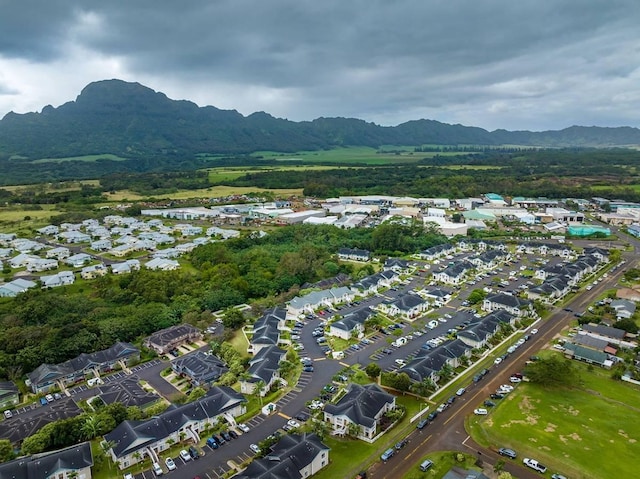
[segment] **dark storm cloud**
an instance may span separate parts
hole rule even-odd
[[[491,127],[551,128],[586,121],[631,124],[640,100],[638,61],[640,54],[637,1],[538,1],[313,0],[196,0],[190,1],[146,0],[106,2],[45,2],[40,13],[35,2],[6,5],[0,23],[11,35],[0,35],[0,56],[33,62],[54,61],[76,48],[115,63],[128,79],[141,81],[156,89],[164,89],[168,95],[226,107],[236,107],[244,113],[263,109],[277,115],[299,120],[322,116],[354,116],[389,124],[422,117]],[[24,30],[24,41],[18,41],[20,30]]]

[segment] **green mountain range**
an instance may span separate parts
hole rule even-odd
[[[627,127],[611,128],[573,126],[564,130],[539,132],[498,130],[490,132],[481,128],[447,124],[432,120],[414,120],[392,127],[386,127],[351,118],[319,118],[312,121],[295,122],[258,112],[245,117],[234,110],[221,110],[212,106],[200,107],[191,102],[173,100],[140,84],[113,79],[88,84],[76,99],[57,107],[47,106],[39,113],[18,114],[10,112],[0,122],[0,164],[20,178],[25,173],[34,173],[32,161],[43,159],[112,154],[127,160],[116,166],[114,161],[106,159],[95,162],[59,162],[54,171],[47,167],[38,173],[41,181],[45,170],[50,172],[50,178],[91,177],[119,171],[150,171],[160,167],[183,168],[194,162],[198,154],[218,154],[234,156],[265,150],[285,152],[327,149],[342,146],[361,146],[378,147],[382,145],[516,145],[542,147],[621,147],[640,144],[640,129]]]

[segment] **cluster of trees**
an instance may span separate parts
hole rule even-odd
[[[101,436],[111,431],[124,420],[137,420],[145,417],[138,407],[126,407],[120,403],[114,403],[97,407],[95,412],[86,412],[77,416],[52,422],[45,425],[34,434],[26,438],[22,444],[22,453],[26,455],[34,454],[48,450],[62,448]]]
[[[211,311],[221,310],[249,301],[255,301],[265,308],[280,303],[297,293],[303,285],[343,273],[358,277],[371,271],[366,268],[357,271],[352,264],[338,263],[334,255],[340,247],[368,249],[376,253],[416,251],[445,241],[444,237],[434,234],[420,234],[414,226],[383,227],[377,230],[365,229],[342,230],[331,226],[298,225],[274,230],[260,239],[243,237],[200,247],[193,251],[190,258],[193,267],[171,272],[158,272],[143,270],[121,276],[106,275],[78,288],[26,291],[17,300],[5,299],[0,302],[0,376],[16,380],[43,363],[56,364],[85,353],[108,348],[118,341],[134,341],[161,329],[184,321],[203,328],[211,323]],[[223,319],[228,327],[237,327],[244,322],[243,316],[228,310]]]

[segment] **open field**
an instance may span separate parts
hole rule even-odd
[[[240,187],[216,186],[208,188],[192,190],[180,190],[174,193],[145,196],[139,194],[128,190],[123,190],[105,194],[107,201],[114,202],[136,201],[146,199],[183,199],[220,197],[238,194],[243,194],[265,192],[271,192],[277,195],[287,196],[294,195],[302,195],[302,189],[285,189],[269,190],[261,188],[251,187]]]
[[[377,153],[378,149],[367,147],[352,147],[338,148],[322,151],[304,151],[293,153],[284,153],[264,151],[253,153],[253,156],[261,156],[267,159],[273,159],[284,162],[286,161],[321,162],[352,163],[359,163],[369,165],[385,165],[414,163],[424,158],[431,157],[436,155],[445,156],[455,156],[461,154],[456,152],[414,152],[413,147],[393,146],[387,146],[380,149],[385,153]],[[388,150],[394,150],[399,152],[397,153]]]
[[[606,185],[591,185],[590,187],[591,189],[596,191],[605,190],[609,190],[613,187],[612,186]],[[625,184],[624,187],[625,188],[633,190],[635,192],[640,192],[640,184]]]
[[[39,228],[48,224],[51,217],[60,214],[60,210],[56,209],[55,205],[41,205],[43,209],[29,209],[28,205],[20,206],[0,207],[0,232],[31,232],[31,230]]]
[[[597,368],[591,372],[584,364],[576,364],[580,369],[584,384],[582,389],[544,389],[534,385],[523,383],[494,409],[490,415],[482,418],[474,417],[470,419],[469,424],[473,436],[478,442],[496,447],[511,447],[517,451],[519,457],[533,457],[549,467],[549,473],[559,472],[573,479],[608,479],[614,477],[635,477],[637,464],[634,459],[640,455],[640,421],[635,420],[640,412],[640,387],[610,379],[609,372]]]
[[[127,159],[111,154],[97,154],[95,155],[88,155],[72,157],[58,158],[45,158],[36,160],[31,163],[35,163],[33,164],[51,162],[58,163],[72,161],[78,161],[93,162],[99,160],[124,161]]]
[[[261,167],[257,166],[245,167],[224,167],[207,169],[209,176],[209,181],[216,183],[224,181],[233,180],[249,173],[255,173],[279,171],[306,170],[313,170],[317,171],[324,170],[336,169],[340,168],[340,165],[331,166],[323,165],[292,165],[274,166],[273,165]]]
[[[11,192],[30,191],[34,191],[38,193],[73,191],[80,190],[83,185],[95,186],[99,186],[99,180],[82,180],[78,181],[68,181],[57,183],[42,183],[26,185],[20,185],[2,186],[0,188]]]

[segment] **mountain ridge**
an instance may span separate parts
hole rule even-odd
[[[129,158],[160,155],[229,154],[244,154],[264,150],[288,152],[324,149],[343,146],[367,146],[396,145],[419,146],[429,144],[451,145],[468,144],[495,146],[502,145],[518,145],[536,147],[622,147],[640,144],[640,129],[628,127],[571,126],[561,130],[533,131],[486,130],[479,127],[443,123],[432,119],[411,120],[395,126],[383,126],[357,118],[324,117],[298,122],[272,116],[267,112],[257,112],[244,116],[235,110],[224,110],[211,106],[200,106],[188,100],[174,100],[139,83],[114,79],[93,82],[84,87],[76,99],[55,107],[47,105],[39,112],[19,113],[9,112],[0,121],[0,157],[52,158],[110,153]]]

